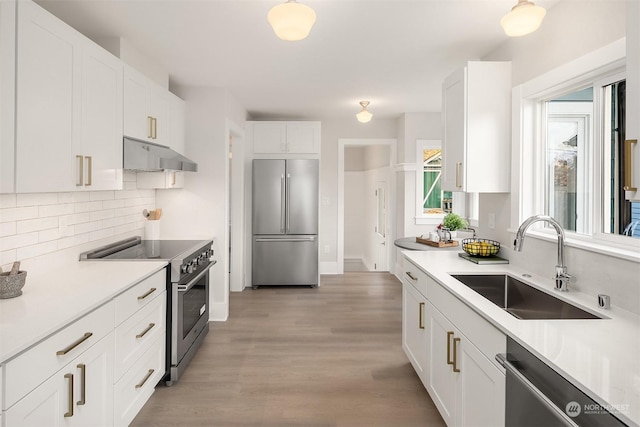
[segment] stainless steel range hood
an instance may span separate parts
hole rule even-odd
[[[140,171],[189,171],[196,172],[198,164],[165,146],[147,142],[128,137],[123,137],[123,165],[125,170]]]

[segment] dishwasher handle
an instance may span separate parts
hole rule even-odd
[[[506,370],[508,375],[512,375],[514,379],[531,392],[534,397],[549,410],[550,413],[563,425],[569,427],[579,427],[566,413],[559,408],[541,391],[522,374],[511,362],[506,359],[506,355],[502,354],[497,354],[495,358]]]

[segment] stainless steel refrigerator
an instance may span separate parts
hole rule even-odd
[[[308,159],[254,159],[253,164],[252,230],[253,236],[252,267],[252,284],[253,288],[263,285],[318,285],[318,210],[319,164],[318,160]]]

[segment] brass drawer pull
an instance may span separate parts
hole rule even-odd
[[[454,338],[453,341],[453,372],[460,372],[460,370],[457,365],[457,345],[460,341],[460,338]]]
[[[462,187],[462,183],[461,172],[462,164],[463,163],[459,162],[457,163],[456,164],[456,185],[455,183],[456,188],[460,188]]]
[[[452,365],[455,363],[451,360],[451,338],[454,334],[454,332],[450,331],[448,331],[447,334],[447,364]]]
[[[136,339],[139,339],[145,336],[155,325],[155,323],[150,323],[146,329],[142,332],[141,333],[136,335]]]
[[[84,157],[81,155],[76,155],[76,160],[78,160],[79,161],[77,169],[77,171],[76,186],[79,187],[84,185]]]
[[[421,329],[425,329],[424,322],[424,310],[425,304],[424,302],[420,302],[419,305],[419,328]]]
[[[136,384],[134,388],[138,389],[142,388],[147,381],[154,372],[154,369],[149,369],[148,373],[145,376],[140,383]]]
[[[92,156],[85,156],[85,160],[86,159],[88,164],[87,167],[87,182],[83,185],[87,186],[91,186],[92,184]]]
[[[411,272],[406,272],[406,274],[411,280],[416,281],[418,280],[418,278],[414,276]]]
[[[137,297],[138,300],[142,300],[144,299],[150,295],[157,290],[155,289],[157,288],[151,288],[149,291],[142,295]]]
[[[93,335],[91,332],[86,332],[83,336],[73,343],[69,345],[69,346],[62,350],[57,351],[56,354],[57,356],[65,355],[78,346],[88,339]]]
[[[74,415],[73,408],[74,410],[73,401],[74,388],[73,385],[74,381],[73,374],[64,374],[64,378],[69,380],[68,392],[69,396],[68,403],[68,410],[64,415],[64,417],[71,417]]]
[[[148,137],[149,139],[153,139],[153,118],[152,116],[148,116],[148,122],[149,126],[148,131]]]
[[[77,405],[82,406],[80,405],[85,405],[86,401],[86,365],[84,364],[78,364],[77,366],[80,370],[81,376],[80,385],[81,383],[80,399],[77,403]]]
[[[631,149],[633,144],[637,144],[637,140],[633,140],[626,140],[624,148],[624,188],[622,188],[626,191],[637,191],[637,188],[632,185],[632,151]]]

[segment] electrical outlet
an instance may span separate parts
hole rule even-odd
[[[489,213],[488,216],[488,223],[487,225],[489,229],[495,229],[495,213]]]
[[[324,253],[326,254],[330,253],[330,245],[324,245],[323,250]]]

